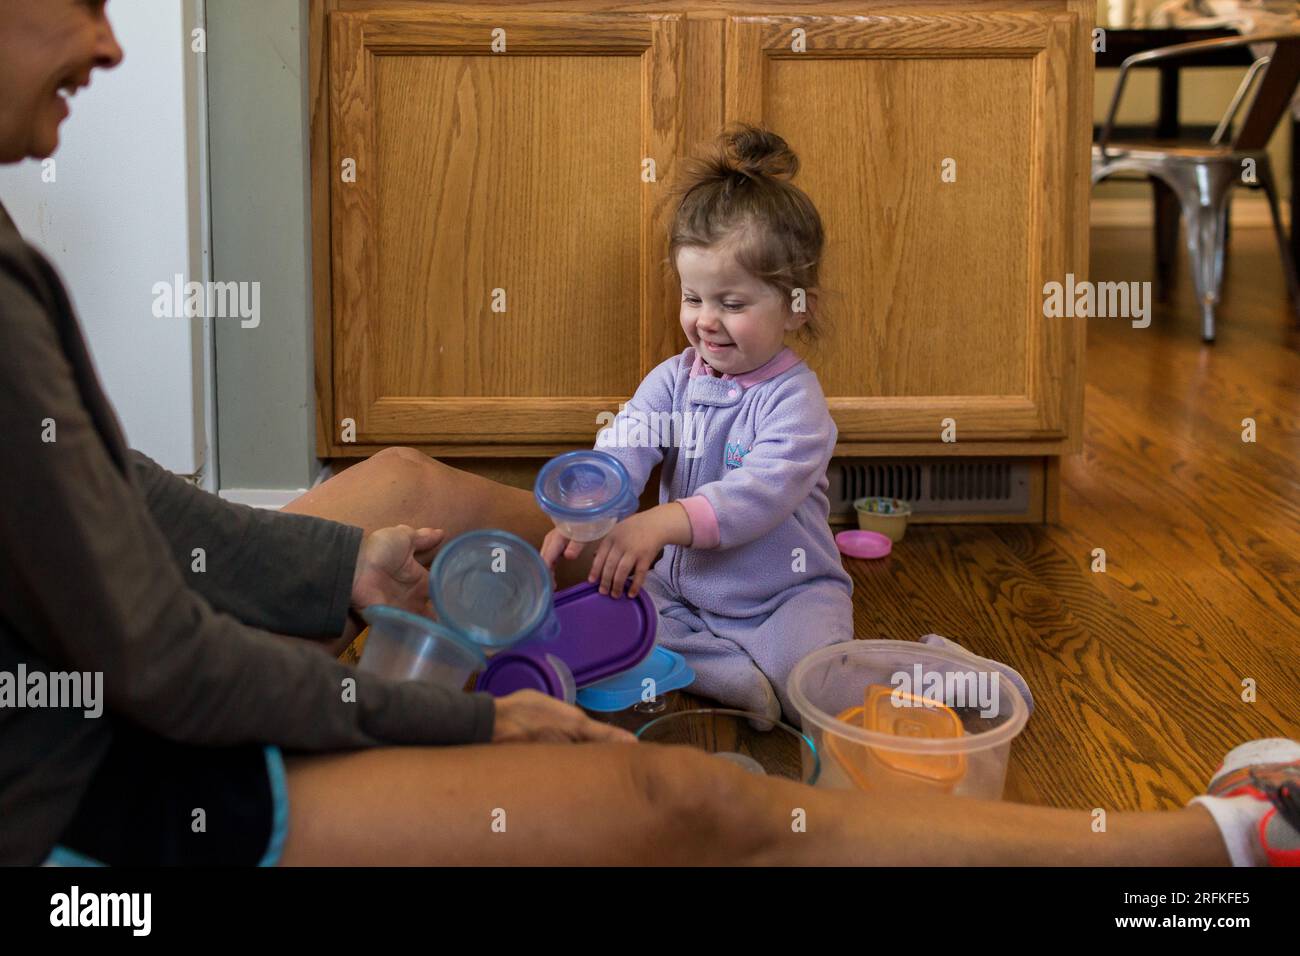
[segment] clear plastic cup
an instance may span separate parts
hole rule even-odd
[[[539,505],[551,518],[557,528],[569,539],[581,542],[593,541],[605,536],[619,520],[635,512],[637,503],[627,471],[620,461],[607,453],[598,451],[575,451],[558,456],[547,463],[538,474],[534,489]]]
[[[546,662],[550,665],[559,678],[562,688],[562,700],[571,705],[575,705],[577,693],[576,682],[569,666],[556,655],[547,653],[545,657]]]
[[[553,633],[558,627],[554,614],[551,575],[537,550],[520,537],[502,530],[482,530],[464,533],[443,546],[430,569],[430,596],[440,623],[458,635],[487,649],[506,648],[528,637]]]
[[[812,740],[787,724],[770,720],[759,714],[729,709],[695,709],[667,714],[642,726],[635,734],[641,742],[693,746],[750,772],[796,780],[810,785],[816,783],[820,770],[819,756]]]
[[[822,760],[818,786],[910,793],[936,791],[995,800],[1002,796],[1011,744],[1028,720],[1028,708],[1022,695],[1004,674],[948,649],[904,641],[873,640],[846,642],[817,650],[800,661],[789,677],[788,693]]]
[[[483,652],[430,619],[388,606],[372,606],[361,612],[370,627],[358,669],[396,680],[428,682],[456,690],[463,689],[472,675],[486,666],[487,661]]]

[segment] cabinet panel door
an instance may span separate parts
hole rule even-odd
[[[599,412],[617,409],[653,364],[671,352],[675,300],[664,282],[665,210],[654,182],[646,182],[644,159],[655,159],[659,182],[681,148],[679,16],[518,13],[504,11],[486,15],[439,12],[332,13],[329,38],[334,416],[355,419],[357,443],[414,441],[433,443],[590,442]]]
[[[844,441],[937,441],[943,419],[955,419],[957,439],[1053,440],[1067,438],[1081,347],[1079,320],[1043,318],[1043,283],[1064,280],[1069,267],[1086,254],[1086,224],[1073,221],[1086,189],[1087,144],[1077,144],[1077,104],[1070,101],[1081,24],[1074,14],[1005,14],[985,13],[846,17],[734,17],[728,22],[726,118],[766,123],[785,137],[802,160],[797,182],[818,205],[828,236],[822,281],[829,328],[826,345],[808,356],[821,378]]]

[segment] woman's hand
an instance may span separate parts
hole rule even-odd
[[[594,558],[588,580],[591,584],[600,581],[599,593],[620,597],[628,577],[632,580],[627,592],[629,599],[637,596],[650,567],[664,546],[670,544],[689,545],[692,539],[690,522],[685,508],[675,501],[631,516],[620,522],[602,539]]]
[[[364,536],[359,551],[352,588],[351,603],[354,608],[363,609],[372,605],[389,605],[416,613],[424,613],[427,599],[428,569],[437,548],[445,535],[442,529],[423,528],[416,530],[403,524],[377,530]]]
[[[524,742],[612,742],[635,743],[637,739],[627,731],[590,719],[579,709],[534,690],[521,690],[496,700],[493,743]]]

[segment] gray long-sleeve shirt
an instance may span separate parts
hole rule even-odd
[[[257,511],[208,495],[126,447],[124,437],[98,382],[66,292],[50,264],[20,236],[0,205],[0,603],[0,677],[74,672],[102,673],[104,714],[94,719],[79,708],[0,705],[0,864],[41,862],[65,829],[108,746],[116,722],[128,721],[169,739],[201,745],[272,744],[308,752],[397,744],[449,744],[487,741],[492,733],[494,710],[491,697],[456,693],[421,683],[396,683],[354,670],[331,658],[309,640],[338,636],[344,629],[361,530],[321,519]],[[195,548],[203,548],[204,571],[194,571]]]

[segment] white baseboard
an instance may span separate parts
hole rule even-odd
[[[1095,228],[1127,228],[1148,227],[1152,224],[1153,212],[1151,198],[1093,198],[1090,202],[1091,226]],[[1261,194],[1235,197],[1230,206],[1231,225],[1235,228],[1271,228],[1271,220],[1266,199]],[[1283,202],[1281,210],[1284,226],[1289,227],[1289,206]]]
[[[305,493],[307,489],[251,489],[234,488],[221,490],[217,493],[222,499],[236,503],[272,510],[279,510],[293,500]]]

